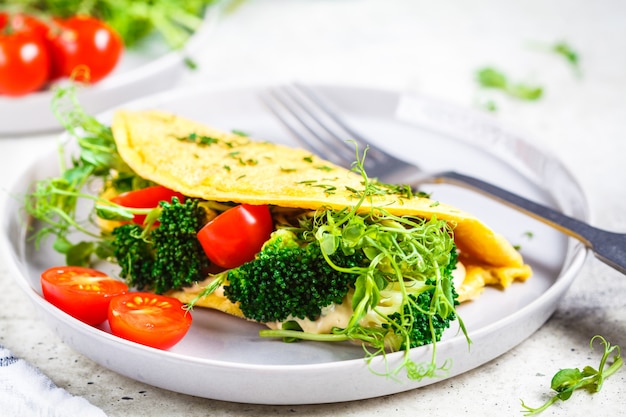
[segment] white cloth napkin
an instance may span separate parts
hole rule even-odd
[[[10,417],[106,417],[105,413],[83,398],[72,395],[65,390],[56,386],[50,379],[39,370],[24,360],[16,357],[7,349],[0,345],[0,415]]]

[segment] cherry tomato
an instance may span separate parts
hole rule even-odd
[[[45,299],[66,313],[90,325],[95,325],[103,322],[107,319],[109,303],[113,296],[128,292],[128,286],[124,283],[108,276],[104,273],[90,268],[71,266],[57,266],[44,271],[41,276],[42,291]]]
[[[171,297],[149,293],[139,292],[130,292],[113,298],[109,306],[108,318],[111,331],[116,336],[138,343],[160,349],[167,349],[173,346],[181,340],[187,332],[192,322],[192,315],[179,300]]]
[[[260,251],[263,245],[269,238],[273,230],[273,221],[268,206],[264,205],[252,205],[242,204],[224,212],[208,223],[198,232],[198,238],[207,256],[214,264],[228,269],[237,267],[246,262],[253,260],[255,255]]]
[[[108,25],[104,22],[88,16],[75,16],[61,20],[56,20],[50,32],[50,47],[52,55],[52,79],[74,76],[77,81],[96,83],[110,73],[116,66],[123,51],[123,42],[120,36]],[[83,74],[80,69],[87,69],[88,73]]]
[[[44,35],[47,29],[44,24],[31,17],[20,15],[12,15],[0,14],[0,94],[12,96],[19,96],[39,90],[47,83],[50,72],[51,60]]]
[[[173,197],[177,197],[180,202],[184,202],[185,196],[180,193],[159,185],[158,185],[123,193],[112,198],[111,201],[124,207],[133,208],[144,208],[149,209],[157,207],[160,201],[165,201],[171,202]],[[134,215],[133,222],[139,224],[143,224],[146,216],[144,215]]]

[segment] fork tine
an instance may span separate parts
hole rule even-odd
[[[324,144],[315,139],[316,135],[311,132],[307,124],[303,122],[278,93],[272,90],[260,96],[262,100],[266,105],[268,109],[272,112],[288,131],[292,133],[297,141],[306,148],[310,149],[316,154],[323,157],[326,155],[332,155],[332,152],[325,148]],[[306,132],[301,128],[303,125],[306,129]],[[332,162],[342,162],[336,159]]]
[[[314,121],[326,135],[319,137],[325,140],[327,144],[336,149],[337,145],[342,149],[349,152],[350,158],[354,158],[354,142],[361,148],[365,146],[365,139],[349,127],[337,116],[337,112],[314,91],[311,89],[301,84],[294,84],[290,87],[284,87],[283,91],[288,94],[293,103],[297,104],[299,109]]]
[[[299,108],[315,121],[329,136],[333,141],[332,149],[336,151],[338,144],[344,152],[344,159],[350,164],[354,161],[355,153],[355,143],[361,153],[368,148],[368,157],[365,161],[365,166],[370,169],[376,166],[393,163],[396,159],[381,149],[371,145],[369,139],[351,127],[340,115],[340,111],[332,107],[332,103],[326,99],[316,91],[309,87],[295,82],[291,88],[285,86],[284,91],[289,91],[292,98],[297,101]]]
[[[281,88],[274,88],[266,95],[262,95],[262,99],[269,108],[279,120],[295,137],[303,146],[312,150],[320,156],[345,166],[350,166],[355,158],[354,147],[349,142],[352,138],[345,129],[333,122],[332,118],[316,105],[311,98],[298,91],[292,86],[285,86]]]

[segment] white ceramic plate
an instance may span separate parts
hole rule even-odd
[[[207,41],[217,18],[217,7],[210,7],[207,11],[203,24],[189,40],[183,49],[175,51],[170,50],[158,34],[151,35],[135,48],[126,51],[114,71],[100,82],[92,86],[80,88],[78,95],[83,107],[91,114],[99,113],[116,105],[150,94],[154,94],[171,88],[185,71],[189,70],[184,62],[185,57],[192,58],[199,47],[206,47]],[[58,131],[62,128],[51,110],[53,91],[47,90],[15,98],[0,95],[0,138],[5,137]]]
[[[161,351],[122,340],[107,333],[107,329],[90,327],[70,317],[48,304],[41,296],[39,277],[41,271],[63,260],[46,245],[38,252],[26,237],[25,221],[17,201],[10,200],[3,215],[6,256],[17,277],[17,282],[27,293],[45,321],[71,347],[105,367],[134,379],[159,387],[196,396],[236,402],[270,404],[327,403],[362,399],[405,391],[436,382],[442,379],[407,380],[402,374],[397,380],[375,375],[366,365],[360,346],[305,342],[292,344],[257,337],[260,326],[213,311],[194,310],[194,324],[185,339],[169,351]],[[587,217],[584,195],[557,159],[543,153],[490,118],[420,97],[405,97],[393,92],[334,86],[316,86],[319,90],[333,100],[355,125],[392,151],[429,169],[455,169],[484,178],[582,219]],[[462,305],[459,309],[473,342],[470,350],[456,327],[447,331],[438,346],[439,363],[451,358],[453,367],[443,378],[452,377],[481,365],[509,350],[537,330],[551,315],[584,261],[586,251],[582,245],[547,227],[510,209],[470,192],[448,186],[432,186],[433,197],[474,213],[521,247],[523,254],[534,270],[534,276],[524,284],[514,284],[505,291],[490,288],[475,302]],[[168,110],[226,129],[238,129],[262,139],[290,143],[290,139],[258,99],[259,88],[248,88],[233,91],[191,90],[164,93],[123,106],[127,108],[155,107]],[[31,182],[56,173],[56,160],[52,149],[50,155],[28,167],[13,189],[14,194],[23,193]],[[411,358],[418,362],[430,360],[431,346],[411,350]],[[381,371],[384,364],[381,357],[371,363],[373,369]],[[391,364],[398,363],[401,353],[387,355]]]

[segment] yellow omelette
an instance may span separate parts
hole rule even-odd
[[[363,177],[356,172],[337,166],[306,151],[268,142],[254,140],[246,136],[220,131],[200,123],[164,111],[118,111],[114,116],[112,129],[119,153],[126,163],[140,176],[188,196],[213,201],[269,205],[316,210],[321,208],[340,209],[355,206],[358,200],[355,190],[363,190]],[[462,284],[458,285],[459,301],[472,300],[481,293],[485,285],[508,286],[515,280],[524,281],[531,275],[531,270],[517,250],[504,238],[474,216],[451,206],[422,197],[408,197],[393,193],[382,193],[366,201],[359,209],[365,211],[379,206],[394,215],[411,215],[429,219],[433,216],[451,223],[465,274]],[[229,305],[219,293],[198,304],[240,315],[235,306]],[[171,293],[187,302],[195,296],[193,289]]]

